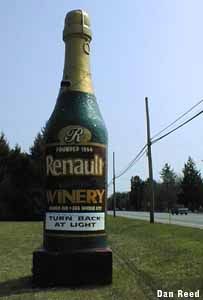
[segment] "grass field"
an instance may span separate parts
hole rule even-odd
[[[32,289],[31,282],[32,253],[34,249],[38,248],[42,242],[42,223],[34,222],[0,222],[0,299],[47,300],[111,300],[128,300],[161,299],[156,297],[156,290],[161,289],[167,291],[174,291],[174,299],[181,299],[176,297],[176,292],[179,288],[185,291],[191,291],[200,290],[200,299],[203,299],[203,231],[199,229],[195,229],[173,225],[155,224],[150,224],[144,221],[132,220],[124,218],[115,218],[108,216],[107,230],[109,234],[109,244],[113,251],[113,284],[108,286],[100,287],[92,286],[84,288],[71,289],[67,288]]]

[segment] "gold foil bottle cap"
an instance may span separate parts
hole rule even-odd
[[[65,25],[63,33],[63,38],[64,42],[66,42],[68,38],[68,36],[73,35],[78,35],[82,37],[82,36],[89,40],[90,41],[92,37],[92,35],[90,27],[90,20],[88,15],[86,11],[78,9],[79,10],[73,10],[68,13],[67,14],[65,20]]]

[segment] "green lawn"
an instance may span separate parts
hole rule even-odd
[[[113,284],[108,286],[100,287],[93,286],[84,288],[71,289],[67,288],[32,289],[31,284],[32,253],[34,249],[38,248],[42,242],[42,223],[34,222],[0,222],[0,299],[16,299],[30,300],[34,299],[47,300],[102,300],[128,300],[161,299],[156,297],[156,290],[161,289],[168,291],[174,291],[174,299],[182,299],[176,297],[176,290],[181,289],[188,291],[200,290],[200,299],[203,299],[203,230],[172,225],[156,224],[149,224],[148,222],[116,217],[115,219],[109,216],[108,219],[107,229],[109,234],[109,244],[113,251]]]

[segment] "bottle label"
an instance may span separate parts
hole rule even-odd
[[[106,179],[106,145],[91,142],[91,133],[88,129],[78,126],[67,126],[60,131],[58,136],[60,143],[47,144],[45,156],[46,190],[47,208],[45,226],[45,230],[72,231],[97,231],[104,230],[105,218],[106,186],[105,177]]]
[[[81,213],[46,213],[46,229],[48,230],[69,231],[103,231],[104,229],[105,219],[104,221],[105,214],[103,213],[83,213],[79,212]]]

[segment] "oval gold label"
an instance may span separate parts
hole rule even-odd
[[[62,144],[81,144],[86,143],[90,141],[92,136],[90,131],[86,128],[82,127],[78,125],[70,126],[68,126],[60,130],[59,134],[58,135],[59,139]]]

